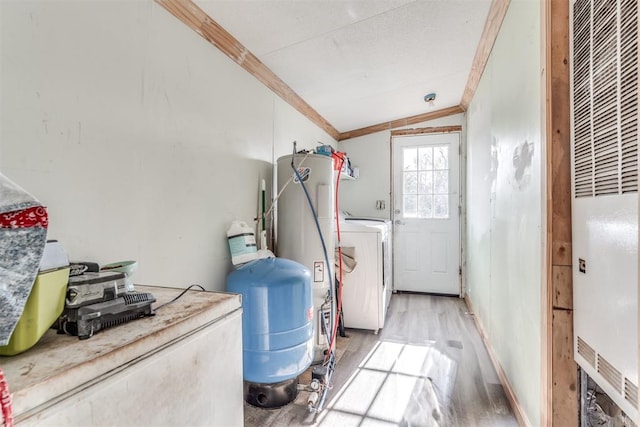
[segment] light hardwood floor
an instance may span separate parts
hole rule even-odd
[[[395,426],[518,426],[515,418],[478,332],[463,300],[459,298],[400,293],[393,295],[385,327],[377,336],[369,331],[347,330],[348,337],[338,339],[338,362],[325,408],[320,414],[310,414],[306,407],[306,393],[302,392],[294,402],[278,410],[264,410],[245,405],[245,426]]]

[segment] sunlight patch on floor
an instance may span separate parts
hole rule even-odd
[[[329,408],[343,411],[359,415],[365,415],[373,402],[386,377],[384,372],[366,370],[358,369],[347,385],[341,389],[338,397],[329,404]]]
[[[455,362],[449,356],[432,346],[417,345],[380,341],[361,362],[358,368],[329,403],[318,421],[321,426],[339,425],[348,426],[389,426],[412,420],[414,413],[428,414],[432,419],[421,421],[430,426],[443,425],[442,399],[448,400],[457,367]],[[440,390],[432,381],[433,376],[445,381]],[[439,396],[441,391],[445,392],[445,396]]]
[[[401,422],[408,407],[417,379],[416,377],[392,374],[387,377],[383,385],[379,390],[375,400],[367,412],[366,416],[396,423]]]

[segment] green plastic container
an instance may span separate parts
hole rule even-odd
[[[70,269],[64,268],[38,274],[28,298],[23,312],[6,346],[0,346],[0,356],[12,356],[23,352],[34,346],[61,314],[64,308],[65,296]]]

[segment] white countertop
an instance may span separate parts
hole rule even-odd
[[[0,363],[13,397],[14,418],[19,421],[26,412],[53,401],[64,394],[84,385],[88,385],[99,377],[111,372],[128,363],[172,342],[177,341],[206,325],[210,324],[241,308],[241,296],[236,294],[191,290],[176,301],[160,309],[155,316],[138,319],[97,333],[89,339],[80,340],[76,337],[57,334],[55,330],[48,330],[35,346],[20,355],[0,358]],[[136,285],[136,291],[153,293],[157,301],[151,306],[154,308],[176,297],[183,289]]]

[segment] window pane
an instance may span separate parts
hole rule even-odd
[[[420,147],[418,153],[419,162],[419,166],[420,170],[433,170],[433,147]]]
[[[449,195],[435,195],[434,198],[434,218],[449,218]]]
[[[403,198],[403,217],[408,218],[415,218],[417,215],[417,196],[411,195],[404,195]]]
[[[429,195],[419,195],[418,198],[418,216],[421,218],[433,218],[433,196]]]
[[[417,148],[403,148],[404,171],[413,171],[417,170]]]
[[[417,172],[403,172],[403,194],[417,194]]]
[[[433,194],[433,172],[429,171],[425,172],[419,172],[418,175],[419,180],[418,183],[418,194]]]
[[[443,169],[448,169],[448,146],[441,146],[439,147],[434,147],[434,169],[442,170]]]
[[[435,171],[434,174],[434,194],[448,194],[448,177],[449,171]]]

